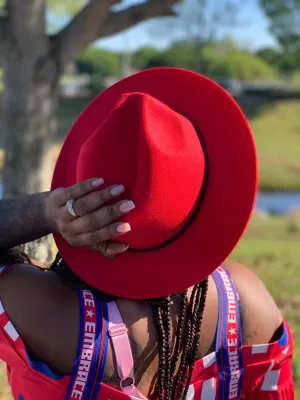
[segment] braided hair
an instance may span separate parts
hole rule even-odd
[[[182,400],[186,398],[196,360],[200,339],[201,328],[206,299],[208,287],[208,278],[194,285],[189,302],[187,290],[175,295],[180,297],[180,309],[176,331],[173,356],[172,354],[171,331],[171,321],[170,312],[172,296],[165,297],[146,301],[151,304],[153,318],[157,335],[159,357],[158,378],[158,400]],[[95,289],[85,283],[73,273],[58,253],[50,269],[58,274],[63,281],[68,285],[78,289],[89,289],[95,291]],[[107,302],[116,300],[117,297],[97,291],[102,299]]]

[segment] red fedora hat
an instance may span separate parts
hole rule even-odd
[[[158,68],[138,73],[117,83],[99,95],[84,111],[73,126],[64,143],[54,171],[52,189],[63,186],[70,186],[81,180],[97,176],[104,178],[106,185],[118,183],[126,187],[126,197],[135,201],[136,209],[121,219],[131,224],[132,230],[121,239],[130,245],[130,250],[114,260],[109,260],[89,249],[72,247],[60,235],[55,235],[56,244],[63,258],[74,272],[83,280],[97,289],[120,297],[141,299],[162,297],[182,291],[205,278],[226,259],[238,242],[249,220],[255,199],[257,180],[256,154],[252,134],[245,118],[237,104],[225,91],[212,81],[198,74],[186,70],[169,68]]]

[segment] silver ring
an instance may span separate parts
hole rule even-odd
[[[73,206],[75,202],[75,200],[73,199],[71,199],[67,201],[66,206],[67,209],[70,214],[75,217],[79,217],[78,216],[75,212]]]

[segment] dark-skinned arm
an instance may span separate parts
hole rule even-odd
[[[52,229],[51,225],[45,214],[45,204],[50,192],[42,193],[21,196],[16,198],[0,200],[0,219],[1,223],[0,238],[0,249],[6,249],[30,242],[40,238],[51,233]]]
[[[134,208],[133,202],[128,200],[119,201],[113,204],[105,204],[120,196],[126,189],[121,185],[115,185],[99,190],[104,183],[102,179],[92,178],[68,188],[58,188],[50,192],[29,195],[11,199],[0,200],[0,221],[1,225],[0,236],[0,251],[38,239],[50,233],[59,233],[72,245],[78,247],[88,247],[102,254],[107,257],[112,258],[127,250],[128,246],[123,243],[111,241],[113,238],[124,234],[130,230],[130,226],[117,220]],[[70,199],[76,200],[73,206],[77,216],[70,215],[66,207],[66,202]]]

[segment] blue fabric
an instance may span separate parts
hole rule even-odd
[[[54,372],[46,363],[39,361],[32,360],[26,348],[27,359],[29,364],[32,369],[39,372],[44,375],[53,380],[59,380],[63,378],[65,377],[60,375],[59,375]]]
[[[227,389],[225,382],[226,379],[225,374],[225,370],[224,351],[227,347],[226,342],[226,330],[224,333],[225,325],[225,317],[228,313],[228,304],[224,300],[223,292],[222,288],[223,284],[221,279],[217,271],[214,271],[212,275],[217,289],[218,297],[218,321],[217,325],[216,346],[216,358],[218,366],[218,371],[220,382],[219,388],[223,390],[219,390],[218,397],[219,400],[228,399],[228,389],[227,392],[227,396],[223,396],[223,392]]]
[[[67,400],[71,397],[73,388],[75,383],[75,387],[80,387],[80,382],[83,382],[80,394],[81,396],[81,400],[90,400],[94,392],[98,392],[101,380],[98,384],[98,379],[102,380],[106,360],[108,341],[107,337],[108,325],[108,318],[107,305],[103,302],[99,303],[96,295],[89,291],[84,290],[79,292],[80,304],[80,338],[77,352],[76,363],[74,367],[68,390],[65,399]],[[92,357],[89,369],[83,372],[88,372],[85,382],[78,378],[83,371],[78,371],[81,360],[86,360],[86,351],[89,349],[93,350],[90,355]],[[93,341],[93,347],[90,348],[89,338]],[[92,326],[95,329],[92,333],[90,330]],[[89,318],[93,318],[93,322],[89,321]],[[78,382],[75,381],[77,376]]]
[[[102,312],[97,298],[94,294],[94,300],[96,308],[97,323],[96,326],[96,335],[95,350],[93,356],[91,369],[90,371],[88,380],[82,397],[81,400],[89,400],[93,389],[94,387],[94,383],[95,381],[98,368],[99,357],[101,357],[100,350],[101,341],[102,321]]]
[[[80,334],[79,339],[76,356],[76,360],[74,366],[72,375],[67,392],[65,399],[67,399],[70,397],[72,388],[74,383],[77,371],[80,358],[81,350],[83,345],[84,331],[84,304],[83,300],[82,291],[78,289],[78,293],[80,308]]]
[[[108,310],[107,303],[103,301],[101,303],[103,310],[103,323],[105,324],[103,332],[104,336],[104,342],[102,351],[101,360],[99,358],[99,366],[96,378],[96,384],[94,390],[92,394],[92,400],[97,400],[100,388],[100,385],[103,379],[104,371],[106,362],[108,345],[109,338],[108,329],[109,320],[108,317]]]
[[[283,323],[283,331],[282,335],[279,340],[278,342],[281,347],[285,347],[288,343],[288,335],[285,323]]]
[[[216,270],[212,275],[216,285],[218,296],[218,317],[216,341],[216,359],[218,367],[218,372],[220,380],[220,387],[218,395],[219,400],[227,399],[229,396],[229,388],[231,377],[231,371],[229,363],[229,350],[227,344],[227,333],[228,323],[229,303],[226,288],[220,273]],[[240,374],[238,386],[238,399],[241,395],[242,385],[244,371],[242,357],[242,337],[239,307],[238,296],[233,282],[228,271],[223,266],[222,269],[226,274],[227,279],[230,282],[235,301],[236,306],[235,310],[236,314],[237,332],[237,343],[239,363],[239,368]]]

